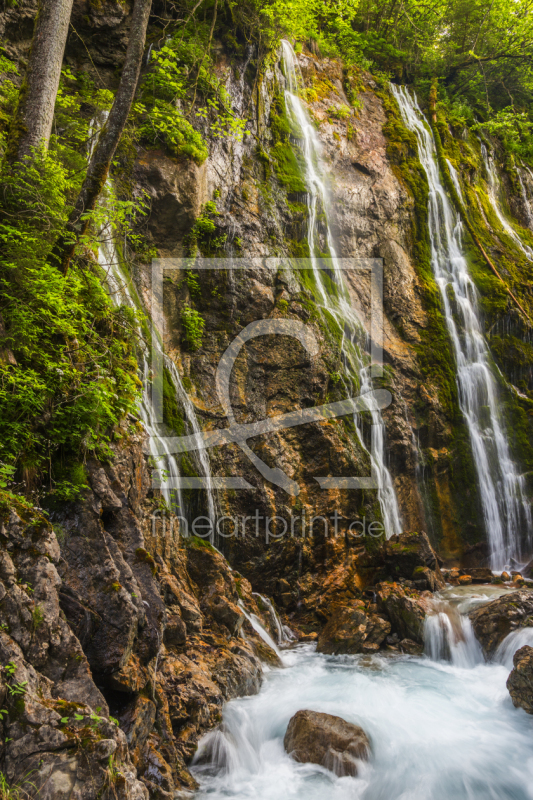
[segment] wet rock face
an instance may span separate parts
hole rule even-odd
[[[57,568],[60,558],[60,549],[51,525],[42,515],[20,507],[11,511],[0,524],[0,702],[7,713],[2,715],[1,734],[4,742],[2,769],[10,784],[25,783],[24,792],[51,800],[74,797],[87,800],[97,797],[125,800],[148,800],[147,788],[139,781],[129,753],[125,734],[109,718],[108,704],[93,680],[88,661],[78,640],[67,623],[60,608],[59,591],[61,581]]]
[[[444,588],[445,584],[444,578],[441,572],[437,556],[425,532],[407,532],[391,537],[382,544],[378,552],[369,559],[369,569],[377,571],[375,580],[392,580],[397,581],[401,579],[412,581],[414,588],[420,591],[436,591]]]
[[[298,762],[318,764],[340,776],[356,776],[358,772],[358,763],[362,760],[368,760],[371,751],[369,739],[362,728],[333,715],[306,710],[300,710],[291,718],[284,739],[285,750]]]
[[[533,592],[527,591],[517,591],[503,596],[473,611],[469,615],[475,634],[481,645],[485,656],[489,659],[494,655],[497,649],[509,633],[517,629],[533,625]]]
[[[335,608],[329,620],[319,635],[317,645],[318,652],[335,655],[342,654],[373,653],[378,651],[382,643],[391,630],[390,622],[377,614],[368,612],[363,602],[359,601],[352,607],[340,607]]]
[[[377,595],[377,604],[380,612],[387,616],[391,623],[393,632],[397,633],[400,639],[409,639],[418,644],[424,644],[424,623],[427,612],[427,605],[432,596],[428,594],[424,596],[416,591],[404,588],[397,584],[381,583],[378,588]]]
[[[0,660],[0,697],[9,714],[1,719],[3,737],[11,740],[5,749],[5,771],[11,783],[33,770],[32,781],[42,788],[38,796],[53,800],[75,796],[83,800],[113,797],[123,800],[172,800],[177,789],[196,786],[187,768],[200,736],[219,722],[224,701],[259,691],[262,678],[261,659],[279,665],[278,656],[258,636],[246,620],[242,606],[262,619],[247,579],[232,572],[226,560],[208,544],[180,539],[177,521],[154,519],[154,506],[149,496],[149,474],[141,446],[144,434],[130,432],[124,443],[116,447],[113,464],[87,463],[88,488],[78,502],[53,513],[55,531],[42,515],[13,510],[0,524]],[[118,719],[120,727],[109,721],[109,712]]]
[[[514,656],[513,661],[514,668],[510,674],[506,684],[512,700],[515,707],[523,708],[529,714],[533,714],[533,648],[529,646],[524,646],[517,651]]]

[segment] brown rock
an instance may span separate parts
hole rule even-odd
[[[510,575],[508,572],[504,571],[501,575],[501,579],[505,582],[509,582],[511,580],[511,576]]]
[[[377,651],[385,638],[390,632],[391,627],[388,621],[377,615],[368,613],[363,603],[359,602],[356,606],[348,607],[337,607],[324,628],[319,634],[317,648],[318,652],[329,654],[344,654],[369,653]]]
[[[473,568],[468,571],[468,573],[471,577],[473,583],[491,583],[493,576],[492,571],[488,568],[483,568]]]
[[[180,646],[185,643],[187,636],[187,629],[185,623],[178,614],[169,614],[167,620],[163,636],[163,640],[166,645],[175,645]]]
[[[377,557],[384,563],[381,570],[383,577],[397,581],[401,578],[423,582],[424,585],[416,588],[426,589],[433,591],[444,588],[445,584],[439,565],[437,556],[425,532],[406,532],[392,537],[383,543]]]
[[[347,775],[356,776],[358,772],[358,761],[367,760],[370,754],[370,743],[363,729],[339,717],[328,714],[306,710],[300,710],[290,720],[284,740],[285,750],[297,761],[304,763],[316,763],[341,776]]]
[[[510,632],[516,629],[533,625],[533,593],[526,590],[519,590],[505,595],[473,611],[469,615],[476,636],[479,640],[486,657],[490,659],[494,654],[498,647]]]
[[[460,575],[458,579],[459,586],[460,585],[468,585],[472,584],[472,577],[469,575]]]
[[[215,595],[211,600],[209,604],[209,611],[212,617],[225,626],[232,635],[237,635],[246,617],[241,608],[223,595]]]
[[[399,648],[403,653],[411,655],[421,655],[424,649],[422,645],[410,639],[404,639],[399,642]]]
[[[419,644],[423,644],[423,634],[426,611],[424,599],[418,592],[411,590],[407,591],[397,584],[381,583],[377,595],[378,605],[381,612],[387,615],[391,622],[393,631],[397,633],[401,639],[411,639]]]
[[[507,681],[507,688],[511,696],[514,706],[523,708],[529,714],[533,714],[533,647],[525,646],[516,651],[513,660],[514,668],[510,674]]]

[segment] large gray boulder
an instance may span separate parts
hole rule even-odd
[[[334,715],[307,710],[300,710],[290,720],[284,740],[284,748],[297,762],[318,764],[330,770],[339,776],[356,776],[358,772],[358,763],[362,760],[368,760],[371,751],[369,739],[362,728]]]
[[[514,706],[523,708],[529,714],[533,714],[533,647],[528,646],[524,646],[515,653],[513,660],[514,668],[510,674],[507,683],[507,688],[511,696]]]

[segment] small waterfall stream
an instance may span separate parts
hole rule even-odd
[[[319,141],[314,127],[309,119],[299,95],[303,82],[297,59],[291,44],[285,39],[282,43],[282,60],[286,79],[285,98],[287,110],[295,129],[301,132],[298,143],[304,156],[306,171],[308,218],[307,238],[309,249],[309,263],[315,279],[320,304],[335,320],[344,337],[351,335],[353,343],[362,332],[362,325],[350,303],[343,281],[331,232],[328,213],[329,200],[324,177]],[[385,462],[385,428],[380,412],[373,409],[371,413],[372,423],[372,445],[370,451],[373,474],[377,476],[379,485],[378,496],[387,538],[402,531],[402,524],[396,495],[390,473]],[[370,368],[352,346],[350,354],[344,353],[345,364],[353,363],[354,353],[356,362],[353,366],[358,375],[360,395],[372,390]],[[337,289],[334,295],[328,290],[324,275],[324,268],[332,275]],[[360,421],[356,415],[355,421],[361,444],[366,449],[363,439]],[[322,255],[325,250],[328,256]]]
[[[140,357],[140,373],[143,386],[142,394],[138,409],[139,415],[149,437],[149,445],[153,462],[156,466],[152,470],[152,480],[155,488],[159,488],[166,503],[176,514],[186,517],[186,510],[180,486],[180,471],[176,458],[169,450],[166,443],[166,433],[161,431],[160,421],[156,419],[155,410],[152,401],[150,378],[151,373],[149,348],[144,341],[142,327],[137,323]],[[115,242],[115,235],[111,222],[107,221],[100,230],[99,239],[98,262],[105,273],[110,296],[114,304],[127,306],[135,311],[142,310],[142,304],[132,283],[121,266],[121,261]],[[164,363],[171,377],[177,400],[184,411],[186,422],[192,435],[200,434],[200,429],[193,405],[185,390],[176,366],[173,361],[164,355]],[[199,472],[207,478],[211,477],[209,460],[206,450],[199,449],[192,452]],[[215,519],[215,504],[213,492],[207,488],[207,515],[213,523]],[[97,138],[96,133],[105,121],[108,112],[103,112],[101,118],[93,121],[91,139],[93,150]],[[109,177],[105,186],[101,203],[105,206],[113,196],[113,185]],[[156,334],[150,345],[162,351],[162,345]]]
[[[497,217],[504,231],[513,241],[526,256],[529,260],[533,260],[533,249],[524,244],[515,230],[505,216],[500,205],[499,196],[500,184],[493,155],[489,154],[484,143],[481,143],[481,150],[488,179],[488,195]],[[518,171],[519,179],[523,187],[522,180]]]
[[[500,570],[514,558],[520,561],[529,555],[532,520],[523,476],[519,474],[510,454],[506,432],[499,410],[498,389],[489,350],[483,333],[476,289],[469,273],[462,243],[462,225],[449,200],[440,178],[433,136],[415,98],[405,88],[392,85],[391,89],[397,101],[406,126],[417,135],[420,160],[426,172],[429,184],[429,221],[432,263],[436,281],[440,290],[448,328],[455,352],[460,405],[468,427],[477,472],[485,526],[491,550],[491,567]]]

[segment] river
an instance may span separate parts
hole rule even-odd
[[[469,667],[424,656],[417,657],[385,653],[372,656],[326,656],[317,653],[313,644],[299,644],[283,652],[284,668],[266,671],[260,694],[227,703],[221,728],[202,738],[193,772],[201,787],[195,800],[330,800],[505,800],[525,800],[533,797],[533,720],[523,711],[514,708],[506,688],[511,652],[506,654],[507,665],[484,662],[474,640]],[[317,765],[296,763],[283,749],[283,739],[290,717],[300,709],[310,709],[337,715],[364,728],[372,742],[372,759],[361,767],[359,777],[338,777]],[[441,598],[464,612],[500,593],[492,587],[459,589],[452,588]]]

